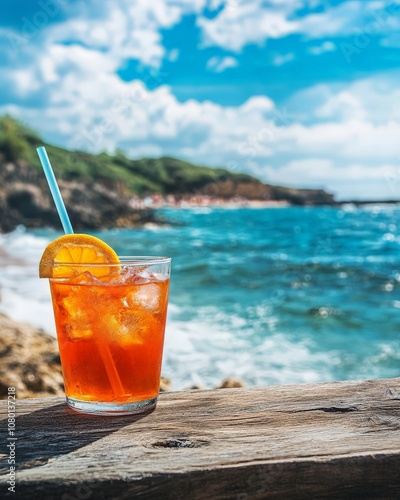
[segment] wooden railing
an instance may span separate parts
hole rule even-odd
[[[123,417],[99,417],[79,415],[68,409],[62,398],[19,400],[16,405],[15,434],[15,455],[16,461],[15,492],[7,490],[10,486],[9,443],[13,441],[7,433],[7,401],[0,401],[2,438],[0,485],[0,498],[77,500],[126,499],[233,499],[242,500],[265,499],[400,499],[400,378],[382,380],[257,388],[175,392],[161,394],[157,408],[153,413]]]

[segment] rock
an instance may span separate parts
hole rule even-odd
[[[220,385],[216,387],[216,389],[229,388],[238,388],[245,387],[246,384],[242,381],[243,380],[228,377],[223,380]]]
[[[7,397],[8,387],[15,387],[17,398],[60,396],[64,394],[64,388],[57,342],[55,338],[25,323],[18,323],[12,320],[5,315],[0,313],[0,400]]]
[[[250,200],[277,201],[285,201],[293,205],[305,206],[314,205],[335,205],[336,203],[333,195],[321,189],[300,189],[269,185],[249,176],[243,175],[238,177],[212,182],[197,190],[198,192],[206,195],[219,197],[227,199],[237,197],[241,197]]]
[[[270,186],[270,190],[269,199],[277,201],[286,201],[293,205],[304,206],[327,205],[335,205],[336,203],[333,195],[321,189],[300,189],[275,186]]]
[[[170,379],[162,376],[160,382],[160,392],[167,392],[171,390],[171,386],[172,384]]]
[[[78,231],[116,227],[137,227],[149,222],[161,223],[161,220],[156,220],[154,212],[150,209],[138,209],[131,206],[131,195],[118,183],[111,180],[93,181],[87,179],[73,180],[65,180],[61,178],[58,181],[74,229]],[[0,163],[0,232],[8,232],[14,230],[19,224],[28,228],[49,227],[60,229],[60,221],[46,181],[43,174],[22,161],[11,163],[4,163]]]

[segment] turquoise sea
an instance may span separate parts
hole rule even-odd
[[[400,207],[395,205],[376,205],[359,208],[350,205],[341,208],[209,209],[163,210],[161,215],[171,223],[163,227],[151,227],[134,230],[114,230],[94,233],[114,247],[120,255],[167,255],[173,258],[169,316],[167,329],[163,373],[173,380],[173,388],[178,389],[195,384],[211,387],[227,376],[241,377],[248,385],[265,385],[400,376]],[[20,231],[0,236],[0,283],[2,295],[1,309],[17,319],[23,319],[53,332],[52,313],[47,283],[37,278],[37,264],[45,244],[59,234],[52,231]]]

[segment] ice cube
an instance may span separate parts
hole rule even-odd
[[[100,329],[106,337],[108,341],[113,341],[122,347],[134,344],[142,344],[144,341],[144,335],[148,329],[146,322],[141,321],[140,317],[130,310],[123,309],[116,315],[107,315],[102,317],[100,324]]]
[[[96,276],[92,275],[89,271],[85,271],[85,272],[69,280],[68,284],[72,284],[76,285],[85,284],[91,285],[100,283],[100,281]]]
[[[148,280],[140,274],[143,269],[143,267],[123,267],[119,272],[119,279],[122,284],[133,284],[144,283]]]
[[[121,272],[119,267],[114,267],[110,266],[107,270],[107,273],[98,277],[99,282],[104,283],[112,284],[119,283],[120,281],[120,272]]]
[[[87,309],[87,305],[80,302],[80,297],[72,294],[62,300],[61,306],[64,310],[66,314],[64,317],[66,318],[64,327],[70,339],[71,340],[75,341],[89,338],[92,334],[92,324],[90,316],[90,309]]]
[[[142,307],[148,310],[154,311],[159,308],[160,298],[160,290],[158,285],[153,283],[138,286],[135,290],[129,293],[126,297],[126,301],[129,307],[134,308],[138,306]]]
[[[88,340],[93,334],[90,324],[84,324],[79,321],[73,321],[65,324],[65,329],[67,333],[70,340],[73,341]]]

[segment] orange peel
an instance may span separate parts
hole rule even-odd
[[[84,234],[67,234],[56,239],[47,246],[41,258],[39,266],[39,274],[40,278],[69,278],[77,275],[78,268],[73,266],[80,263],[79,270],[79,274],[88,271],[95,276],[103,276],[110,272],[110,268],[105,266],[99,266],[99,264],[119,264],[119,260],[117,255],[113,249],[100,239],[90,235]],[[88,264],[87,268],[80,264]],[[90,267],[94,264],[96,266]]]

